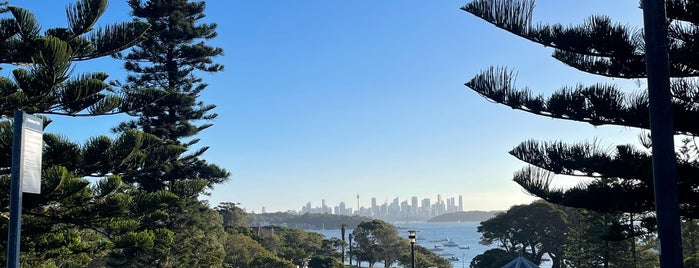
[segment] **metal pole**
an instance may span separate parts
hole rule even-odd
[[[348,255],[349,260],[349,264],[351,267],[352,263],[352,238],[353,236],[350,232],[349,237],[349,257]]]
[[[20,176],[21,163],[21,141],[22,133],[23,111],[15,110],[14,115],[12,156],[11,177],[10,202],[10,221],[8,233],[8,244],[7,259],[6,263],[8,268],[15,268],[19,267],[21,228],[21,220],[22,196]]]
[[[414,244],[415,243],[411,242],[411,262],[412,266],[410,267],[415,268],[415,261],[414,248]]]
[[[653,173],[656,213],[658,225],[658,235],[660,242],[660,268],[682,268],[682,256],[676,162],[673,137],[674,133],[670,87],[668,37],[664,0],[642,0],[646,51],[646,63],[649,97],[649,111],[652,147]]]
[[[344,265],[345,261],[345,244],[344,246],[345,238],[345,232],[346,224],[341,224],[341,234],[343,243],[342,248],[342,252],[341,261]]]
[[[408,236],[411,247],[411,258],[412,268],[415,268],[415,261],[414,250],[414,246],[416,242],[416,233],[418,233],[414,230],[409,230],[408,233],[409,234]]]

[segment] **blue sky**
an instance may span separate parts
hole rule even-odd
[[[203,158],[226,168],[233,174],[229,182],[217,186],[208,198],[213,205],[226,201],[238,202],[249,211],[298,209],[309,201],[318,206],[323,198],[331,206],[343,201],[355,209],[357,193],[363,206],[368,206],[370,196],[380,200],[407,199],[413,196],[435,200],[438,193],[447,198],[463,195],[466,209],[501,209],[534,200],[510,179],[525,164],[506,154],[511,148],[527,139],[577,141],[596,140],[605,147],[620,143],[636,143],[637,130],[617,127],[600,127],[539,117],[491,103],[462,85],[480,71],[491,65],[509,66],[518,71],[518,85],[545,94],[565,85],[603,81],[621,84],[630,90],[640,89],[634,81],[610,80],[581,73],[550,58],[552,50],[516,37],[460,10],[467,1],[386,0],[382,1],[208,1],[207,21],[217,22],[219,36],[209,44],[222,47],[226,54],[217,60],[225,66],[225,72],[202,76],[210,85],[201,96],[204,102],[217,105],[215,125],[200,134],[201,144],[211,147]],[[548,1],[538,1],[534,16],[538,22],[580,23],[591,14],[607,14],[622,24],[641,25],[642,14],[636,1]],[[93,118],[57,118],[47,131],[63,134],[80,143],[92,135],[106,134],[123,116]],[[39,1],[21,0],[9,3],[34,10],[44,27],[66,25],[63,10],[68,1]],[[123,64],[110,59],[75,63],[76,71],[101,70],[109,72],[113,79],[124,78]],[[128,20],[128,8],[124,1],[112,1],[101,23]]]

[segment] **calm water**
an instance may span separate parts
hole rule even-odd
[[[408,238],[408,230],[417,230],[417,244],[427,248],[432,249],[437,245],[442,245],[446,242],[436,242],[445,238],[450,239],[459,245],[452,247],[446,247],[441,251],[434,252],[448,258],[454,256],[460,260],[451,262],[454,268],[468,267],[472,259],[476,256],[491,248],[496,248],[498,245],[485,246],[478,243],[481,236],[477,231],[478,222],[445,223],[411,222],[409,223],[399,223],[393,224],[399,228],[399,235],[405,238]],[[340,230],[309,230],[322,234],[327,238],[335,237],[339,239],[341,235]],[[544,262],[541,267],[550,267],[550,262]],[[353,230],[347,230],[348,235]],[[469,247],[466,249],[459,247]],[[381,267],[384,265],[380,265],[376,267]]]

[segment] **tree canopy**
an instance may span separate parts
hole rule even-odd
[[[14,109],[37,115],[44,120],[44,128],[50,123],[49,115],[94,116],[124,112],[139,104],[137,96],[147,91],[121,92],[110,87],[105,72],[95,72],[72,75],[73,62],[98,58],[118,52],[135,44],[149,27],[147,23],[129,22],[97,27],[97,22],[107,6],[107,0],[82,0],[66,7],[68,26],[49,28],[42,32],[38,20],[31,11],[20,7],[4,4],[0,8],[0,12],[4,17],[0,19],[0,65],[11,70],[11,77],[0,76],[0,114],[12,117]],[[31,267],[52,266],[84,266],[96,256],[100,256],[113,240],[105,234],[112,221],[124,216],[133,199],[128,193],[130,187],[122,183],[121,173],[145,166],[144,159],[139,157],[149,146],[159,142],[157,137],[136,131],[128,131],[114,137],[96,136],[83,143],[76,143],[60,135],[47,132],[43,134],[42,194],[26,194],[23,199],[23,231],[32,235],[21,237],[22,265]],[[0,123],[0,188],[5,189],[0,196],[5,216],[9,202],[12,132],[12,120],[3,119]],[[7,221],[0,224],[0,239],[7,239]],[[0,247],[6,250],[7,244]]]
[[[4,4],[0,7],[0,14],[7,15],[0,19],[0,64],[12,64],[11,77],[0,76],[0,114],[11,117],[14,110],[19,109],[31,114],[52,114],[78,116],[85,116],[124,112],[140,105],[139,98],[145,91],[119,92],[110,87],[106,81],[108,74],[99,72],[71,75],[72,62],[93,59],[110,55],[134,45],[149,27],[148,23],[138,22],[127,22],[99,27],[97,21],[106,9],[107,0],[82,0],[66,7],[68,26],[50,28],[41,33],[41,26],[32,12],[21,7]]]
[[[496,244],[499,248],[491,249],[476,256],[471,263],[471,267],[500,267],[520,255],[539,265],[545,256],[550,258],[552,267],[657,267],[658,255],[654,250],[656,238],[650,235],[639,239],[638,231],[633,219],[627,214],[615,214],[595,212],[590,210],[566,207],[539,200],[530,204],[512,206],[509,210],[481,223],[478,227],[478,232],[482,233],[481,243],[487,245]]]
[[[508,153],[530,165],[514,175],[514,180],[527,191],[552,203],[610,213],[625,212],[648,216],[646,220],[652,226],[654,206],[650,143],[643,135],[642,148],[630,145],[618,145],[609,151],[591,142],[568,144],[558,141],[543,142],[531,140],[523,142]],[[461,7],[465,11],[526,40],[553,48],[553,57],[565,64],[583,72],[612,78],[637,79],[646,77],[642,30],[612,22],[612,18],[602,15],[594,15],[579,25],[535,24],[533,18],[535,1],[531,0],[478,0]],[[552,118],[582,122],[596,126],[605,125],[649,129],[648,108],[648,95],[645,91],[625,90],[616,85],[603,83],[588,85],[565,86],[549,96],[534,93],[532,89],[515,87],[515,71],[505,67],[490,67],[467,82],[466,86],[487,99],[521,111]],[[699,130],[694,122],[697,117],[697,67],[696,58],[699,53],[695,47],[699,18],[693,10],[698,4],[693,1],[672,1],[666,1],[670,43],[669,47],[675,133],[693,140]],[[682,217],[699,218],[699,187],[696,147],[685,146],[685,157],[678,160],[679,197]],[[553,188],[551,184],[556,175],[593,178],[592,180],[567,189]]]
[[[507,212],[501,213],[492,218],[482,222],[478,227],[478,232],[482,233],[481,243],[487,245],[497,243],[506,251],[512,254],[525,253],[533,262],[540,264],[545,253],[551,256],[554,267],[559,267],[564,256],[563,249],[568,231],[568,225],[566,215],[555,206],[544,201],[539,201],[528,205],[519,205],[511,207]]]
[[[127,79],[114,85],[126,92],[139,92],[146,89],[150,94],[141,96],[143,104],[127,113],[135,118],[122,123],[113,129],[116,133],[140,131],[159,138],[161,142],[143,157],[167,160],[122,174],[123,181],[132,185],[145,195],[168,197],[152,199],[150,207],[132,210],[134,218],[141,219],[136,228],[140,231],[153,232],[154,240],[160,239],[162,250],[122,259],[133,265],[190,267],[200,265],[207,267],[217,267],[222,265],[226,254],[223,242],[220,238],[224,232],[222,215],[198,198],[217,184],[225,182],[230,175],[228,171],[201,158],[209,147],[195,148],[199,140],[193,137],[213,124],[207,123],[197,126],[196,121],[209,121],[217,116],[210,111],[216,106],[203,104],[198,98],[207,86],[198,75],[202,72],[218,72],[224,67],[214,62],[214,57],[222,55],[222,49],[209,46],[206,42],[216,37],[216,24],[201,22],[205,15],[205,2],[184,0],[164,1],[150,1],[130,0],[128,3],[136,20],[151,25],[151,29],[141,42],[123,54],[115,54],[116,58],[124,60],[124,67],[128,74]],[[139,241],[119,244],[118,249],[129,249],[137,245]],[[226,214],[228,227],[232,224],[230,214]],[[235,213],[235,209],[225,209],[224,211]]]

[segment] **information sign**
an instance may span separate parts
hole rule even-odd
[[[25,113],[23,117],[22,128],[21,155],[21,165],[20,176],[22,192],[28,193],[39,194],[41,189],[41,168],[42,158],[43,136],[43,121],[39,118]]]

